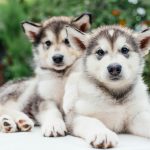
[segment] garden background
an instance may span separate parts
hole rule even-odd
[[[102,25],[107,24],[119,24],[123,26],[127,26],[132,28],[135,30],[140,31],[150,26],[150,0],[0,0],[0,85],[1,85],[8,80],[15,79],[26,76],[31,76],[33,73],[31,63],[32,65],[32,60],[31,45],[28,41],[23,32],[20,23],[25,20],[29,20],[31,21],[38,22],[52,16],[66,15],[69,16],[77,16],[84,12],[91,12],[93,15],[93,23],[92,28]],[[146,64],[143,75],[146,82],[149,86],[150,90],[150,53],[146,58]]]

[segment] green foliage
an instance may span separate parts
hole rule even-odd
[[[91,12],[94,18],[93,21],[93,27],[95,27],[106,24],[119,24],[133,28],[139,29],[143,21],[146,25],[150,25],[150,3],[145,3],[139,0],[137,4],[133,4],[127,0],[8,0],[1,2],[3,0],[0,0],[0,44],[5,48],[7,53],[5,58],[3,60],[5,67],[5,72],[4,70],[6,80],[14,78],[18,78],[22,76],[29,76],[33,74],[30,64],[32,60],[31,45],[25,37],[20,25],[23,20],[30,20],[38,22],[52,16],[66,15],[69,16],[77,16],[84,12]],[[150,88],[150,54],[146,60],[146,65],[144,73],[144,77]],[[140,15],[142,14],[137,13],[137,8],[141,7],[145,9],[146,13],[145,15]]]
[[[4,46],[7,52],[7,54],[3,61],[5,66],[6,66],[4,72],[6,80],[9,79],[13,78],[17,78],[21,76],[28,75],[26,76],[30,75],[31,69],[28,63],[31,56],[31,52],[29,42],[25,39],[22,31],[21,30],[20,25],[21,21],[25,19],[26,17],[26,13],[24,9],[23,5],[21,5],[16,1],[10,0],[9,3],[10,4],[1,5],[0,8],[0,41]]]

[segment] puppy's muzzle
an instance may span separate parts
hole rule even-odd
[[[119,76],[122,70],[122,66],[121,65],[117,63],[112,63],[114,64],[110,64],[107,68],[108,71],[111,76],[115,77]]]
[[[53,56],[52,59],[55,64],[59,65],[63,63],[64,57],[64,56],[60,54],[57,54]]]

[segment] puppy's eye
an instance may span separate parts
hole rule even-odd
[[[66,45],[70,46],[70,43],[68,39],[65,39],[64,42]]]
[[[51,46],[52,42],[51,44],[51,40],[50,42],[49,40],[45,42],[45,44],[47,47]]]
[[[129,50],[128,48],[124,47],[121,48],[121,53],[125,55],[126,54],[128,54]]]
[[[100,49],[96,51],[96,54],[99,56],[104,56],[105,54],[105,52],[101,49]]]

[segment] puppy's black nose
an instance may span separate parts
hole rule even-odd
[[[120,64],[114,63],[112,64],[110,64],[107,68],[109,73],[113,76],[117,76],[121,73],[122,67]]]
[[[54,62],[54,63],[59,64],[63,62],[63,60],[64,56],[60,54],[57,54],[52,57],[52,58]]]

